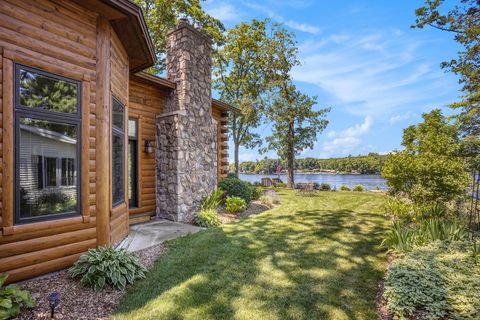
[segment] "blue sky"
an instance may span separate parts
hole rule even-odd
[[[298,88],[308,94],[318,96],[317,108],[328,107],[333,108],[328,117],[330,123],[326,130],[320,134],[313,150],[306,150],[298,157],[317,157],[324,158],[363,154],[370,152],[386,153],[400,147],[403,128],[421,121],[421,114],[439,107],[452,114],[446,105],[456,100],[460,93],[456,76],[440,69],[439,64],[443,61],[454,57],[459,48],[450,34],[432,29],[410,29],[415,20],[414,10],[423,4],[422,0],[387,1],[383,0],[322,1],[304,0],[270,0],[260,1],[208,0],[203,4],[206,11],[223,21],[228,28],[242,21],[249,21],[253,18],[262,19],[268,17],[277,22],[281,22],[290,30],[295,32],[302,64],[291,73]],[[256,151],[241,148],[240,161],[246,161],[264,158]],[[268,135],[270,129],[267,123],[256,130],[263,136]],[[233,158],[233,145],[230,145],[230,158]],[[272,152],[266,155],[274,158],[276,153]]]

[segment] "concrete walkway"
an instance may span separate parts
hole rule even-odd
[[[202,228],[187,224],[165,220],[155,220],[146,223],[130,226],[129,235],[120,244],[117,248],[126,248],[129,252],[138,251],[161,243],[165,241],[175,239],[190,233],[195,233],[203,229]]]

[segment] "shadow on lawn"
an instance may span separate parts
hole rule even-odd
[[[300,210],[290,214],[280,213],[280,210],[273,210],[222,228],[212,229],[169,242],[169,252],[160,258],[145,280],[139,282],[127,292],[122,301],[116,317],[128,319],[182,319],[186,318],[223,319],[376,319],[374,300],[378,283],[383,274],[385,257],[379,246],[384,225],[380,214],[358,213],[348,210],[327,211],[321,210]]]

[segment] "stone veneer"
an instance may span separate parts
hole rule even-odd
[[[167,65],[167,78],[176,83],[176,88],[167,100],[163,114],[159,115],[156,120],[158,150],[156,155],[157,159],[157,216],[171,220],[186,222],[191,221],[192,215],[198,208],[203,197],[215,189],[217,181],[217,122],[212,119],[211,78],[211,41],[200,31],[192,27],[187,20],[181,19],[176,29],[170,31],[167,35],[166,59]]]

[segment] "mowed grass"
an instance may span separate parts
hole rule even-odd
[[[169,242],[169,251],[159,258],[145,280],[140,281],[130,288],[124,296],[113,319],[337,319],[377,319],[374,301],[378,286],[386,267],[386,253],[380,248],[381,238],[386,226],[386,221],[382,214],[384,198],[381,194],[346,192],[322,192],[313,197],[301,197],[291,191],[281,190],[282,203],[279,207],[220,228],[210,229]]]

